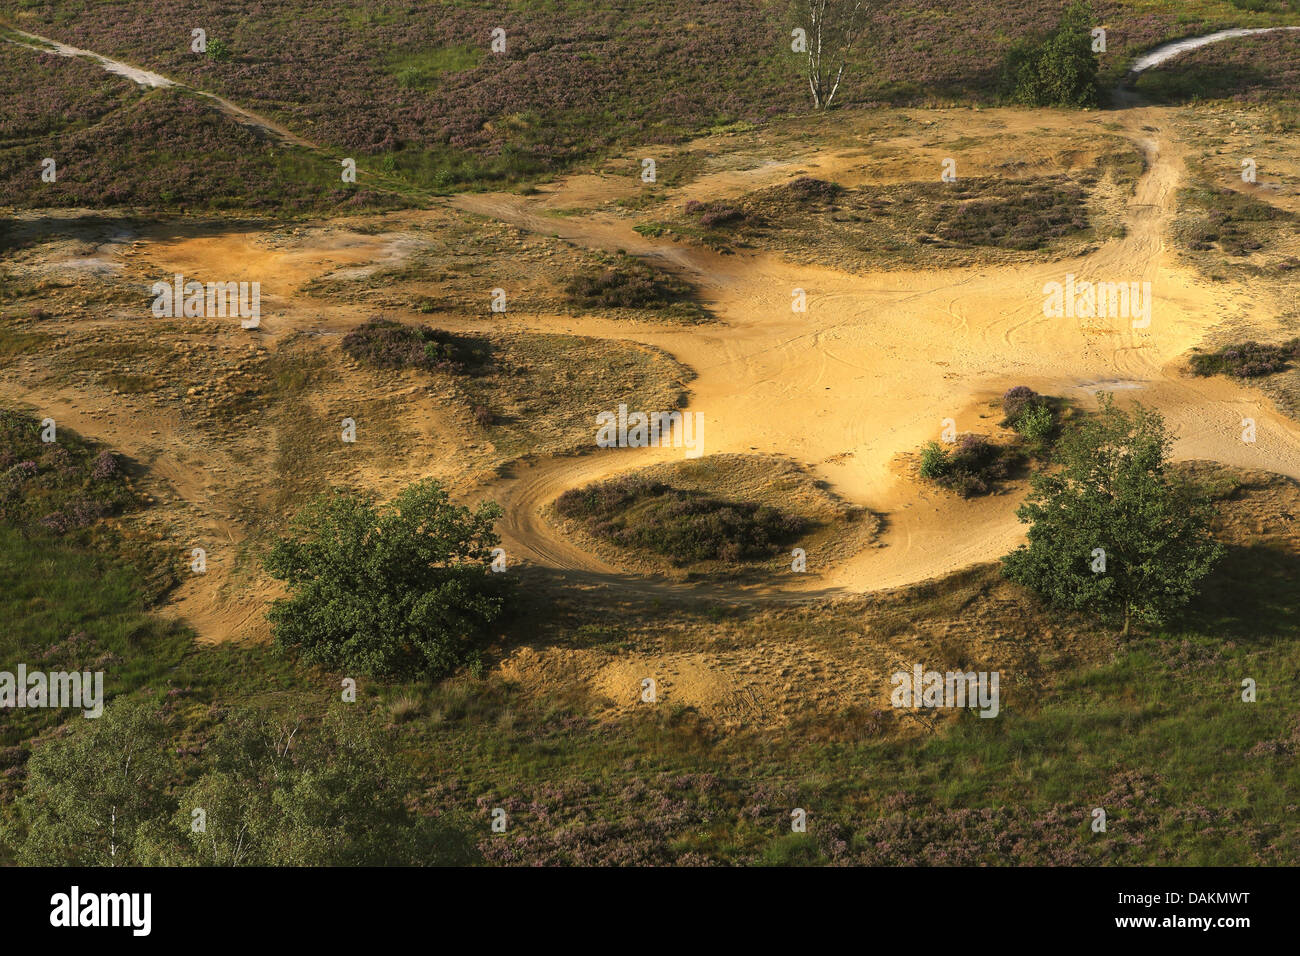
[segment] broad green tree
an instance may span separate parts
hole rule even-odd
[[[451,503],[445,489],[435,480],[427,480],[411,485],[383,507],[370,496],[337,489],[310,502],[291,522],[289,534],[275,543],[264,563],[270,574],[287,582],[291,597],[275,601],[269,614],[278,646],[297,649],[307,661],[332,669],[388,678],[444,675],[464,661],[474,648],[475,638],[502,613],[504,598],[490,572],[491,548],[499,542],[492,525],[501,512],[497,505],[483,502],[474,512]]]
[[[1031,495],[1016,514],[1030,526],[1027,543],[1003,559],[1005,576],[1035,590],[1053,605],[1101,613],[1121,620],[1126,638],[1134,621],[1156,625],[1190,600],[1223,551],[1208,529],[1212,509],[1202,490],[1173,473],[1169,460],[1171,440],[1160,414],[1137,404],[1129,414],[1115,406],[1111,395],[1100,394],[1101,412],[1067,434],[1058,448],[1057,468],[1033,477]]]
[[[351,865],[442,865],[472,862],[478,856],[465,830],[444,820],[411,813],[405,802],[417,789],[416,779],[371,717],[349,713],[350,706],[340,704],[318,728],[308,729],[293,721],[270,719],[250,713],[237,714],[225,722],[209,753],[207,770],[181,795],[174,823],[188,845],[188,861],[199,865],[328,866]],[[202,828],[195,826],[195,811],[202,811]]]
[[[106,707],[101,717],[77,722],[68,736],[37,744],[27,764],[24,790],[16,802],[14,819],[5,836],[18,863],[28,865],[130,866],[146,864],[146,846],[170,814],[172,804],[165,789],[175,770],[175,760],[167,741],[170,721],[150,703],[120,700]]]

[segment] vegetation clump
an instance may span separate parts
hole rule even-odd
[[[718,499],[704,492],[674,488],[665,483],[642,477],[628,476],[566,492],[556,502],[557,511],[564,517],[580,522],[588,532],[622,547],[646,551],[667,557],[676,565],[712,560],[728,562],[754,561],[770,557],[808,529],[808,522],[803,517],[787,514],[771,506]]]
[[[61,536],[95,525],[101,518],[119,514],[136,500],[127,484],[127,476],[115,454],[105,449],[98,449],[67,430],[55,427],[55,442],[43,442],[42,435],[46,430],[36,418],[0,409],[0,521],[30,533],[42,532]]]
[[[1002,560],[1005,576],[1034,590],[1052,605],[1116,616],[1123,621],[1123,635],[1127,637],[1133,620],[1158,625],[1197,594],[1199,584],[1224,551],[1210,534],[1211,503],[1204,489],[1177,476],[1169,467],[1172,441],[1159,414],[1138,404],[1130,414],[1114,406],[1112,396],[1101,394],[1101,413],[1065,435],[1059,447],[1060,468],[1033,476],[1031,496],[1016,514],[1030,526],[1027,543]]]
[[[482,364],[486,357],[486,348],[468,339],[423,325],[412,326],[380,317],[374,317],[342,338],[342,347],[352,358],[377,368],[398,370],[409,368],[456,373],[463,373],[471,366]]]
[[[584,308],[597,309],[668,310],[697,318],[703,315],[702,310],[692,302],[693,291],[690,285],[675,276],[655,270],[631,256],[621,254],[610,265],[576,276],[567,284],[566,291],[572,302]]]
[[[502,511],[496,504],[484,502],[474,511],[453,504],[440,482],[430,479],[410,485],[384,507],[367,494],[338,489],[315,498],[291,520],[289,533],[277,540],[263,562],[269,574],[287,583],[290,597],[277,599],[268,614],[278,647],[297,650],[306,661],[324,667],[386,678],[439,677],[470,661],[477,652],[477,640],[502,613],[506,602],[490,575],[491,549],[500,543],[492,527]]]
[[[1003,66],[1004,86],[1013,101],[1029,106],[1052,107],[1092,107],[1097,105],[1099,61],[1093,49],[1092,31],[1095,21],[1091,8],[1085,3],[1076,1],[1064,13],[1055,31],[1041,41],[1019,40],[1008,51]]]
[[[1194,374],[1201,376],[1221,374],[1247,378],[1261,377],[1278,373],[1290,368],[1292,362],[1300,360],[1300,336],[1278,345],[1261,344],[1252,340],[1232,345],[1210,353],[1199,353],[1192,356],[1190,366]]]

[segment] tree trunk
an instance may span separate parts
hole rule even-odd
[[[1130,635],[1131,615],[1131,605],[1127,600],[1124,604],[1124,623],[1121,635],[1121,639],[1126,641]]]

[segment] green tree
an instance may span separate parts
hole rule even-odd
[[[417,789],[416,780],[372,719],[345,712],[342,704],[318,728],[306,733],[298,723],[269,719],[253,713],[238,713],[227,720],[210,748],[208,768],[181,797],[174,823],[187,844],[186,861],[200,865],[329,866],[360,865],[446,865],[473,862],[478,856],[465,830],[442,819],[410,813],[405,802]],[[203,810],[204,826],[198,830],[193,824],[195,809]]]
[[[442,676],[463,662],[473,650],[475,637],[500,616],[505,599],[490,575],[491,548],[499,542],[492,528],[501,508],[485,501],[474,512],[453,504],[439,482],[427,479],[410,486],[384,508],[376,505],[373,497],[339,489],[314,499],[291,521],[289,535],[277,541],[264,561],[270,574],[287,582],[291,597],[274,601],[269,616],[278,646],[298,649],[305,659],[325,667],[383,677]]]
[[[1064,13],[1056,31],[1040,42],[1021,40],[1011,46],[1004,63],[1004,83],[1014,101],[1031,106],[1091,107],[1097,105],[1099,60],[1092,49],[1091,29],[1094,22],[1093,12],[1086,3],[1077,0]]]
[[[106,708],[101,717],[88,720],[67,737],[37,745],[28,761],[26,781],[5,839],[21,865],[129,866],[147,863],[145,849],[172,810],[164,789],[176,766],[167,743],[168,719],[149,703],[122,700]]]
[[[1032,589],[1056,606],[1091,610],[1121,618],[1125,638],[1134,620],[1157,625],[1196,594],[1198,585],[1223,552],[1209,532],[1210,503],[1201,489],[1171,473],[1169,458],[1171,440],[1159,414],[1138,404],[1130,414],[1114,406],[1112,396],[1100,392],[1101,412],[1066,435],[1059,447],[1059,469],[1034,476],[1031,495],[1016,515],[1030,526],[1028,543],[1002,559],[1006,576]]]

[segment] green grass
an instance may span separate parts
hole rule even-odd
[[[389,60],[388,68],[400,86],[415,89],[427,89],[435,85],[442,74],[473,69],[480,63],[484,54],[483,47],[465,44],[403,54]]]

